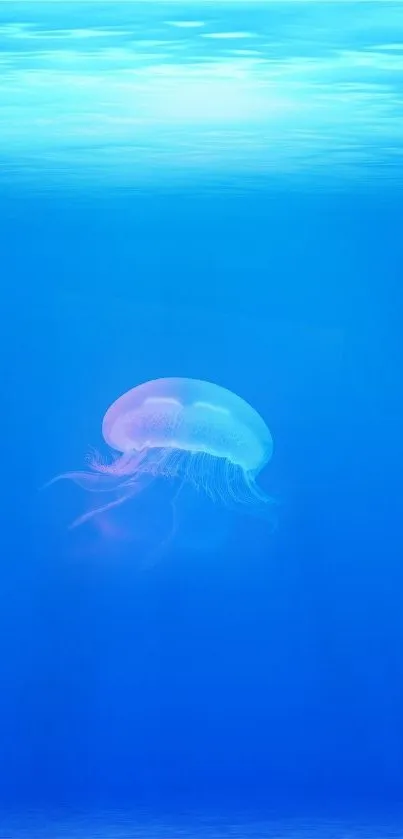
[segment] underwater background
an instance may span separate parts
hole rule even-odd
[[[0,5],[0,170],[2,453],[0,583],[0,839],[179,837],[374,839],[403,836],[403,792],[402,295],[403,5],[399,2],[212,2],[3,1]],[[264,418],[274,438],[274,456],[258,480],[275,502],[275,524],[194,497],[174,514],[170,486],[160,485],[155,496],[130,500],[123,512],[69,531],[69,523],[86,508],[85,492],[65,484],[42,489],[57,473],[84,468],[89,446],[102,448],[101,425],[106,409],[123,392],[146,380],[167,376],[193,377],[220,384],[246,399]],[[149,541],[161,547],[148,562]]]

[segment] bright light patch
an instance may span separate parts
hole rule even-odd
[[[212,404],[200,401],[192,403],[194,408],[200,408],[204,409],[225,415],[229,415],[229,411],[226,409],[219,406],[212,405]]]
[[[254,33],[246,32],[239,32],[236,31],[232,32],[223,32],[203,33],[202,37],[209,39],[224,40],[235,40],[251,38],[255,37]]]
[[[178,28],[187,29],[194,29],[201,28],[205,25],[203,21],[191,21],[187,20],[181,21],[166,21],[167,25]]]
[[[182,408],[181,402],[173,398],[165,397],[150,397],[145,399],[143,404],[148,406],[149,405],[153,405],[174,406],[180,408]]]

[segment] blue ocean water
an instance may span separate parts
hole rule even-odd
[[[403,7],[398,2],[214,2],[3,1],[0,5],[0,218],[2,297],[1,365],[3,450],[0,641],[0,839],[252,838],[257,839],[383,839],[403,836],[402,589],[402,272],[401,204]],[[191,377],[220,384],[243,397],[263,416],[274,438],[274,455],[258,480],[275,502],[275,523],[227,509],[195,493],[174,506],[169,482],[75,531],[67,528],[90,500],[80,488],[62,484],[42,489],[57,473],[84,468],[89,446],[102,448],[101,419],[114,399],[141,382],[165,376]]]

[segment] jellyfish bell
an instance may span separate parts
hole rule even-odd
[[[166,378],[147,382],[128,391],[115,401],[105,414],[102,429],[104,439],[111,448],[125,452],[151,447],[165,446],[192,452],[203,452],[230,460],[247,471],[260,470],[271,457],[273,446],[271,434],[262,418],[250,405],[237,395],[218,385],[202,381],[182,378]]]
[[[273,500],[258,487],[255,479],[272,456],[273,446],[271,434],[266,424],[257,411],[239,396],[216,384],[188,378],[162,378],[141,384],[122,395],[109,408],[104,417],[102,427],[103,438],[114,454],[109,462],[95,452],[88,458],[89,470],[67,473],[59,478],[70,478],[81,486],[93,491],[114,492],[116,497],[111,501],[84,514],[75,523],[82,522],[95,515],[120,504],[128,498],[142,491],[156,478],[179,479],[179,492],[182,485],[188,483],[211,498],[234,508],[248,508],[253,512],[266,514]]]

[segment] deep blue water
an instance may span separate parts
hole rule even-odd
[[[278,172],[263,167],[258,140],[267,142],[265,121],[254,116],[252,136],[238,126],[244,100],[227,115],[224,133],[199,109],[205,100],[189,92],[205,123],[194,134],[187,126],[180,156],[181,117],[147,111],[141,144],[146,165],[134,145],[122,161],[115,135],[108,137],[107,167],[88,146],[88,122],[79,120],[84,158],[77,153],[79,138],[60,148],[52,68],[62,67],[60,84],[73,84],[53,42],[37,54],[48,70],[34,71],[35,47],[20,44],[27,17],[45,39],[67,27],[65,3],[4,4],[2,36],[15,39],[8,70],[8,147],[2,145],[3,180],[0,188],[2,311],[1,349],[3,476],[0,574],[0,839],[163,838],[383,839],[403,836],[402,202],[397,168],[395,184],[384,151],[400,153],[398,77],[386,83],[395,114],[382,105],[384,136],[371,130],[376,113],[355,128],[356,156],[346,167],[339,157],[345,123],[336,111],[323,126],[309,123],[310,136],[323,139],[307,153],[281,122],[289,148],[298,147],[294,173],[280,155]],[[84,510],[89,497],[79,487],[56,485],[41,489],[55,474],[83,467],[89,445],[101,446],[101,419],[113,399],[136,384],[162,376],[181,376],[216,382],[242,396],[264,416],[274,438],[274,456],[258,480],[276,502],[275,527],[192,496],[176,510],[173,535],[170,486],[130,502],[97,525],[68,530],[70,522]],[[228,32],[280,24],[275,73],[297,53],[311,62],[334,54],[335,43],[347,60],[352,51],[339,45],[335,21],[346,38],[346,4],[287,3],[248,10],[239,4],[164,4],[164,16],[181,34],[203,25]],[[161,42],[161,5],[72,3],[69,30],[119,26],[128,44],[127,27],[141,33],[148,50]],[[351,10],[356,56],[368,56],[370,42],[395,45],[384,53],[398,55],[397,28],[376,17],[381,4],[385,15],[400,15],[398,3],[350,4],[366,13],[365,38]],[[242,69],[219,53],[198,53],[190,38],[184,61],[198,67],[212,62],[231,90]],[[75,115],[84,114],[87,100],[62,100],[70,138]],[[47,90],[28,144],[30,82],[37,97]],[[117,86],[97,100],[97,115],[117,102]],[[242,154],[226,166],[226,144],[241,138]],[[203,130],[217,138],[216,155],[203,156]],[[271,79],[252,66],[253,80],[265,97]],[[332,168],[330,181],[308,164],[323,157],[323,169]],[[281,15],[298,22],[288,43]],[[325,97],[321,62],[313,95]],[[81,93],[91,82],[82,53]],[[331,166],[326,165],[326,136],[332,138]],[[123,122],[128,103],[120,100],[116,119]],[[127,61],[121,50],[99,60]],[[314,9],[316,39],[308,39]]]

